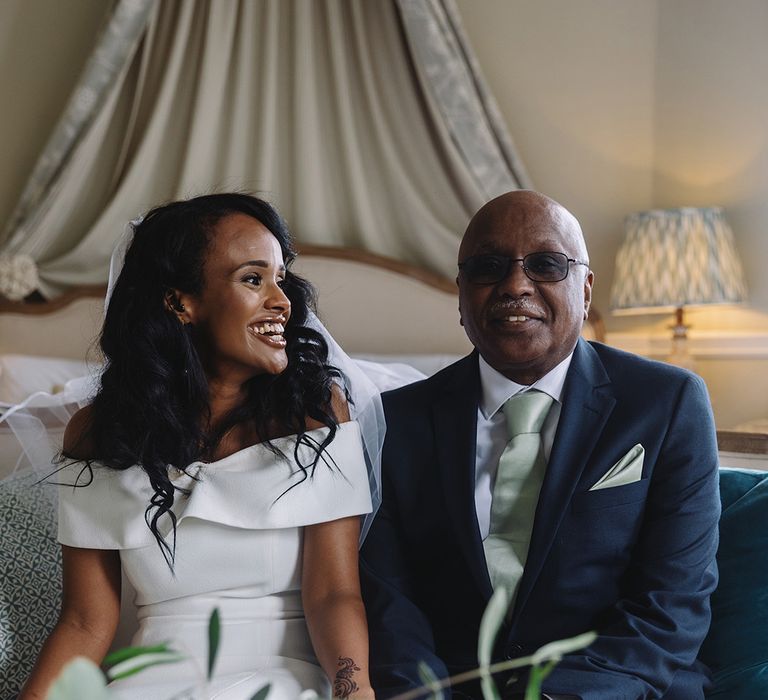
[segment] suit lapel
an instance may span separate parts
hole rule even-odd
[[[434,434],[444,497],[454,527],[454,536],[462,551],[480,592],[486,599],[490,597],[492,589],[486,566],[475,506],[475,463],[477,414],[480,391],[480,385],[477,353],[473,352],[454,366],[453,371],[444,375],[443,385],[435,391],[433,407]]]
[[[610,381],[597,354],[589,344],[580,339],[575,350],[564,388],[561,413],[537,507],[529,550],[518,593],[513,620],[518,616],[537,580],[579,479],[613,409],[615,402],[610,386]]]

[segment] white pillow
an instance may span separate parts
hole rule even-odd
[[[375,362],[359,358],[353,358],[355,363],[374,384],[379,392],[389,391],[414,382],[424,379],[425,375],[411,366],[401,363],[385,363]]]
[[[462,355],[446,354],[400,354],[396,355],[384,354],[354,354],[355,359],[391,366],[406,365],[425,375],[430,376],[457,360],[461,359]],[[418,377],[409,380],[415,382]]]
[[[33,393],[42,391],[53,394],[60,392],[69,380],[91,374],[88,364],[83,361],[51,357],[6,354],[0,356],[0,405],[11,405],[21,402]],[[355,358],[379,365],[378,367],[369,366],[367,370],[382,391],[388,390],[423,378],[432,374],[460,358],[460,356],[447,354],[397,355],[359,355]]]
[[[0,404],[10,405],[21,402],[31,394],[42,391],[54,394],[62,390],[67,381],[90,374],[88,366],[84,361],[59,358],[7,354],[0,356]]]

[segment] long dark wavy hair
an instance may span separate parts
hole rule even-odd
[[[144,517],[171,568],[175,553],[176,517],[172,510],[176,490],[168,475],[169,466],[182,470],[195,461],[208,459],[226,432],[236,425],[251,422],[259,436],[298,434],[294,455],[306,479],[339,427],[332,406],[333,380],[341,374],[328,363],[328,347],[322,335],[306,325],[309,312],[315,308],[315,291],[309,283],[289,270],[296,255],[286,224],[270,204],[246,193],[210,194],[153,208],[137,226],[107,308],[100,344],[106,363],[98,393],[92,403],[90,422],[86,434],[93,460],[120,471],[137,465],[145,471],[154,492]],[[291,314],[285,328],[287,368],[279,375],[259,374],[246,383],[247,399],[212,429],[207,428],[210,418],[208,381],[193,340],[193,324],[183,325],[165,302],[170,289],[197,295],[203,290],[203,265],[219,220],[235,212],[251,216],[265,226],[278,240],[287,269],[283,289],[291,304]],[[322,443],[305,438],[308,416],[331,429]],[[161,536],[157,523],[165,516],[172,521],[173,536],[170,546]],[[315,458],[303,466],[298,460],[300,444],[313,444]]]

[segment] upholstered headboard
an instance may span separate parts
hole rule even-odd
[[[318,291],[319,315],[336,339],[351,354],[375,355],[465,354],[472,348],[458,320],[458,299],[454,281],[423,269],[393,259],[354,249],[316,246],[301,246],[293,269],[311,281]],[[104,288],[100,287],[82,287],[71,291],[50,302],[35,304],[0,302],[0,354],[16,354],[77,359],[97,359],[92,350],[102,321]],[[598,314],[592,312],[584,333],[587,338],[601,340],[605,334]]]

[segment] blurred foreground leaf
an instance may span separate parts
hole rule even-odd
[[[550,643],[542,647],[531,656],[517,658],[496,662],[480,668],[466,671],[438,681],[429,667],[421,661],[418,666],[420,678],[424,684],[422,687],[409,690],[392,697],[390,700],[411,700],[424,697],[426,689],[430,691],[433,697],[440,689],[499,673],[534,665],[529,678],[534,688],[526,697],[539,697],[534,694],[536,683],[540,687],[542,681],[552,670],[563,655],[585,647],[592,643],[598,636],[592,631],[575,637]],[[489,628],[493,626],[489,621]]]
[[[178,662],[187,658],[182,654],[171,650],[159,652],[143,653],[131,657],[111,667],[107,672],[107,676],[110,681],[122,679],[133,675],[145,669],[153,666]]]
[[[491,663],[496,638],[506,616],[509,606],[509,594],[503,586],[499,586],[494,592],[485,610],[480,624],[478,644],[478,656],[482,694],[485,700],[499,700],[499,694],[498,689],[488,669]]]
[[[97,665],[85,657],[77,657],[67,663],[47,694],[46,700],[109,700],[109,695],[104,676]]]
[[[524,700],[540,700],[541,696],[541,687],[543,681],[556,666],[557,661],[551,661],[543,666],[533,666],[530,672]]]
[[[431,691],[431,695],[429,696],[435,700],[440,700],[440,683],[430,666],[423,661],[419,661],[417,668],[420,679],[424,687]]]
[[[267,683],[267,684],[258,690],[249,700],[265,700],[271,689],[271,684]]]
[[[208,662],[207,677],[209,681],[212,678],[214,666],[218,652],[220,637],[220,616],[218,608],[214,608],[209,619],[208,632],[208,639],[209,643],[208,652]]]
[[[103,662],[105,666],[110,667],[123,661],[139,656],[150,653],[159,653],[171,651],[167,643],[163,643],[158,645],[148,646],[142,646],[126,647],[115,651],[107,655]]]
[[[597,637],[596,632],[591,631],[573,637],[548,643],[540,648],[532,655],[530,663],[535,666],[548,661],[560,661],[564,655],[568,654],[586,647],[590,645]]]

